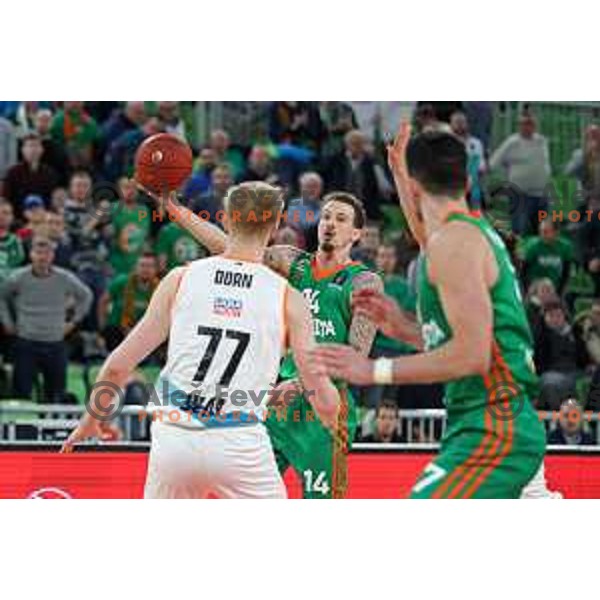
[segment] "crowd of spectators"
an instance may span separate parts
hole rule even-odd
[[[145,138],[163,130],[192,142],[195,158],[193,174],[182,188],[183,197],[193,211],[207,210],[214,221],[227,189],[236,181],[263,180],[285,188],[290,218],[273,240],[313,251],[318,247],[316,225],[322,196],[335,189],[351,192],[363,200],[369,223],[353,255],[383,275],[386,293],[406,312],[415,314],[415,274],[420,254],[408,231],[393,225],[388,214],[398,205],[385,157],[385,143],[391,129],[380,112],[371,112],[370,102],[265,102],[266,138],[241,143],[222,127],[209,131],[203,143],[193,144],[191,126],[183,117],[179,102],[4,102],[0,105],[0,341],[4,365],[11,364],[12,384],[0,393],[6,397],[29,397],[41,374],[44,400],[54,402],[67,400],[67,364],[103,356],[116,346],[141,316],[160,278],[171,268],[207,254],[178,224],[156,218],[158,208],[139,192],[132,179],[135,152]],[[416,128],[445,127],[464,141],[467,150],[470,185],[468,200],[473,209],[493,209],[495,197],[487,188],[492,174],[500,175],[511,190],[508,226],[500,230],[514,257],[535,342],[535,362],[542,377],[538,408],[560,410],[566,401],[577,401],[581,407],[600,409],[600,183],[600,128],[590,124],[564,171],[576,180],[582,199],[578,211],[596,216],[567,228],[551,218],[540,221],[539,211],[551,211],[549,185],[553,177],[548,143],[530,110],[522,112],[515,132],[492,148],[493,105],[485,102],[417,102],[411,115]],[[397,408],[442,408],[442,390],[438,385],[363,389],[358,398],[375,427],[362,431],[369,441],[403,440],[406,432],[398,431]],[[373,356],[396,356],[417,350],[378,334],[373,350]],[[585,303],[568,285],[575,271],[593,283]]]

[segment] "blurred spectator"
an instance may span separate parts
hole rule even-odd
[[[565,168],[565,175],[576,177],[579,181],[583,193],[600,192],[600,127],[597,125],[589,125],[585,131],[582,148],[575,150],[569,162]]]
[[[535,362],[540,378],[541,389],[540,396],[540,404],[542,408],[558,409],[562,401],[566,398],[576,394],[576,381],[579,368],[585,365],[585,356],[578,344],[572,327],[567,318],[566,311],[561,303],[550,303],[545,307],[543,321],[534,333],[535,341]]]
[[[354,260],[361,261],[371,269],[375,271],[376,267],[375,263],[381,241],[380,226],[376,223],[368,222],[362,231],[362,235],[358,244],[352,251],[352,257]]]
[[[17,140],[14,127],[11,122],[0,116],[0,194],[2,190],[2,182],[9,168],[17,162]]]
[[[229,165],[225,163],[216,166],[211,173],[211,183],[208,191],[202,194],[198,197],[193,198],[187,203],[191,210],[198,214],[203,211],[207,211],[209,221],[222,227],[222,218],[219,222],[218,213],[224,210],[223,201],[228,190],[233,184],[233,178]],[[207,216],[205,212],[203,216]]]
[[[52,191],[51,198],[51,204],[50,209],[63,215],[66,202],[68,198],[68,194],[67,190],[63,187],[57,187]]]
[[[21,138],[35,132],[35,120],[37,112],[40,110],[40,102],[36,101],[24,101],[19,103],[19,106],[15,114],[14,119],[17,129],[17,136]]]
[[[64,214],[50,211],[47,215],[45,226],[45,236],[49,238],[53,244],[55,257],[54,264],[62,268],[69,269],[71,265],[73,246],[71,239],[65,229],[65,225]]]
[[[21,241],[11,230],[13,222],[13,211],[11,205],[3,199],[0,198],[0,284],[5,281],[10,274],[17,268],[23,264],[25,258],[23,246]]]
[[[25,198],[23,205],[23,210],[25,221],[24,226],[17,230],[17,235],[24,243],[31,239],[34,235],[43,233],[40,229],[44,227],[47,217],[47,213],[42,198],[34,195],[30,195]]]
[[[375,423],[375,432],[359,440],[364,443],[404,443],[406,440],[398,433],[399,421],[398,408],[396,404],[393,400],[382,400],[377,407]]]
[[[129,131],[135,130],[143,125],[146,119],[145,103],[142,101],[131,101],[126,103],[122,109],[117,109],[105,123],[102,127],[102,142],[105,148],[107,148],[122,135]]]
[[[450,126],[454,134],[462,140],[466,146],[468,163],[467,168],[469,176],[469,189],[468,198],[469,206],[474,209],[481,208],[483,196],[481,178],[486,170],[486,161],[483,144],[480,140],[470,134],[469,125],[465,113],[458,111],[452,114],[450,122]]]
[[[519,132],[507,138],[493,154],[490,160],[491,169],[504,169],[509,182],[514,188],[510,198],[511,223],[513,232],[517,234],[528,234],[536,231],[539,220],[538,215],[539,211],[547,211],[548,207],[547,191],[551,173],[548,144],[546,138],[536,132],[537,124],[535,118],[530,113],[524,113],[519,119]]]
[[[179,102],[175,101],[158,101],[158,118],[164,126],[164,131],[178,137],[183,140],[186,140],[187,136],[185,125],[180,116],[180,109]]]
[[[339,190],[349,192],[355,195],[363,201],[368,219],[378,220],[382,217],[379,205],[380,194],[374,162],[367,152],[367,141],[363,133],[358,130],[353,130],[345,135],[345,151],[336,155],[329,160],[324,172],[327,191]]]
[[[526,240],[523,250],[522,271],[525,286],[529,286],[531,282],[537,279],[547,278],[551,280],[559,295],[563,294],[569,278],[571,266],[574,259],[573,244],[567,239],[559,235],[558,226],[550,219],[546,219],[539,224],[539,235]]]
[[[10,168],[6,175],[4,186],[4,196],[13,206],[15,218],[20,219],[22,215],[22,203],[28,195],[37,195],[42,197],[45,204],[49,205],[52,191],[59,181],[54,170],[42,162],[43,150],[42,142],[37,134],[29,134],[23,139],[21,151],[23,160]]]
[[[541,325],[544,317],[544,310],[550,304],[555,304],[561,301],[551,280],[547,278],[533,280],[527,290],[526,301],[525,305],[530,325],[534,330]]]
[[[269,122],[269,139],[276,144],[290,144],[311,149],[319,153],[325,133],[316,102],[293,102],[279,101],[270,103],[268,116]]]
[[[268,183],[276,184],[278,179],[273,164],[273,162],[266,148],[260,145],[254,145],[251,150],[248,159],[247,167],[240,180],[241,182],[248,181],[264,181]]]
[[[210,147],[215,153],[217,163],[221,164],[226,163],[230,168],[233,179],[236,182],[245,170],[245,159],[241,150],[237,147],[231,145],[229,134],[223,130],[219,129],[211,131],[210,138]]]
[[[358,123],[352,107],[349,103],[335,101],[325,101],[320,103],[320,116],[326,131],[326,136],[323,144],[322,153],[325,159],[344,151],[344,139],[346,134],[353,129],[358,129]]]
[[[421,132],[428,129],[437,128],[440,122],[431,103],[423,103],[419,102],[415,114],[414,119],[417,132]]]
[[[192,204],[198,200],[201,196],[209,191],[211,184],[211,176],[213,171],[217,165],[217,156],[215,151],[210,147],[205,147],[200,152],[200,154],[195,164],[194,172],[184,185],[183,194],[189,203]]]
[[[93,164],[95,147],[100,143],[100,131],[96,122],[84,109],[84,103],[80,101],[65,101],[62,110],[58,111],[52,121],[50,132],[52,139],[65,149],[70,167],[73,169],[90,168]]]
[[[584,426],[585,416],[580,405],[575,399],[569,398],[562,402],[560,409],[559,426],[548,434],[548,445],[574,446],[593,445],[594,441],[591,435],[585,430]]]
[[[7,333],[16,335],[14,354],[14,394],[18,397],[31,398],[32,388],[39,371],[44,376],[44,398],[46,402],[62,402],[66,388],[67,352],[64,339],[76,328],[90,308],[92,297],[91,291],[71,273],[53,265],[54,255],[52,243],[46,238],[35,238],[31,252],[31,265],[18,269],[10,275],[0,288],[0,319]],[[74,315],[67,321],[67,308],[72,302]]]
[[[159,282],[157,258],[151,253],[145,253],[137,259],[135,270],[130,274],[118,274],[113,278],[98,305],[98,321],[107,349],[111,351],[118,346],[143,315]]]
[[[41,162],[51,167],[55,172],[57,176],[57,183],[60,185],[66,185],[68,176],[68,160],[62,146],[52,139],[50,132],[50,128],[52,120],[52,112],[48,109],[39,109],[35,116],[35,132],[40,137],[43,148],[43,152]]]
[[[318,223],[320,216],[323,181],[319,174],[315,172],[305,172],[299,179],[300,197],[289,201],[287,209],[288,222],[301,230],[304,238],[307,251],[312,252],[318,249]]]
[[[580,254],[585,268],[593,280],[595,289],[594,293],[595,297],[600,295],[600,190],[599,191],[589,194],[586,200],[585,212],[589,212],[589,220],[585,214],[585,218],[575,232],[578,250]]]
[[[129,274],[134,267],[139,257],[143,252],[150,233],[151,211],[145,206],[137,202],[138,190],[134,180],[123,177],[118,182],[120,193],[120,201],[112,206],[110,235],[111,239],[110,262],[115,275],[122,274]]]
[[[584,345],[589,359],[592,364],[596,366],[600,365],[600,298],[595,298],[592,302],[590,310],[582,313],[577,317],[577,331]]]
[[[469,101],[463,103],[465,113],[473,136],[480,140],[484,148],[484,152],[489,151],[492,135],[493,117],[494,103],[487,101]]]
[[[64,217],[67,232],[72,242],[71,268],[77,275],[92,291],[94,295],[94,302],[91,310],[83,325],[86,331],[97,331],[96,315],[97,316],[96,304],[105,287],[106,271],[106,260],[108,256],[109,234],[107,215],[108,211],[91,209],[92,180],[86,171],[76,171],[71,177],[69,188],[69,197],[65,204]]]
[[[108,148],[104,157],[104,173],[106,178],[110,181],[116,182],[122,176],[132,177],[134,170],[134,162],[135,154],[139,146],[146,138],[156,134],[163,130],[163,126],[157,118],[153,117],[146,121],[138,128],[126,131],[117,138]]]

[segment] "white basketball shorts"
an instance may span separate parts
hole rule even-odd
[[[144,495],[145,499],[205,498],[212,495],[220,498],[285,499],[287,495],[285,487],[277,468],[270,440],[262,423],[246,426],[198,429],[182,427],[157,421],[151,425],[152,442]]]

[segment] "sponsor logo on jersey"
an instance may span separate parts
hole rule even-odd
[[[336,330],[334,325],[331,320],[324,320],[316,318],[313,321],[313,328],[314,334],[316,338],[322,338],[334,336],[336,335]]]
[[[213,314],[231,318],[237,318],[241,316],[243,305],[242,300],[234,298],[220,297],[214,298],[213,307]]]
[[[220,285],[247,289],[251,288],[253,281],[253,274],[235,272],[218,269],[215,273],[214,282],[216,285]]]
[[[430,321],[422,325],[422,336],[424,341],[426,352],[438,346],[443,340],[444,342],[446,336],[440,327],[434,320],[430,320]]]

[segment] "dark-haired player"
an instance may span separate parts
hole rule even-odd
[[[309,254],[291,246],[270,246],[264,254],[265,264],[286,277],[293,287],[301,291],[309,303],[313,319],[314,332],[317,343],[332,342],[347,343],[363,356],[368,355],[376,332],[375,326],[364,316],[353,314],[351,304],[352,293],[365,289],[382,290],[383,286],[379,277],[362,264],[353,261],[350,256],[351,249],[360,238],[366,221],[364,209],[361,202],[349,193],[333,192],[324,198],[318,228],[319,248],[315,254]],[[310,405],[304,397],[293,356],[288,354],[281,367],[281,391],[297,390],[298,394],[294,400],[278,412],[272,412],[267,424],[280,469],[284,472],[290,465],[301,478],[304,498],[339,498],[345,495],[347,484],[347,453],[355,432],[356,420],[354,401],[344,381],[337,381],[341,399],[338,423],[333,430],[324,426],[315,416]],[[197,240],[213,254],[222,252],[228,238],[221,229],[197,217],[169,198],[167,208],[172,218],[191,232]]]
[[[453,135],[438,131],[425,132],[411,139],[409,126],[404,124],[395,145],[390,150],[390,161],[408,221],[424,252],[419,278],[418,311],[425,352],[414,356],[370,361],[346,346],[318,346],[312,355],[323,372],[361,385],[446,382],[447,428],[438,457],[427,467],[413,488],[412,498],[517,498],[540,469],[545,451],[545,433],[531,402],[537,382],[532,359],[532,340],[514,268],[504,244],[486,220],[469,213],[465,197],[467,185],[466,151],[463,144]],[[411,323],[396,321],[396,328],[410,330]],[[380,326],[388,317],[383,314]]]

